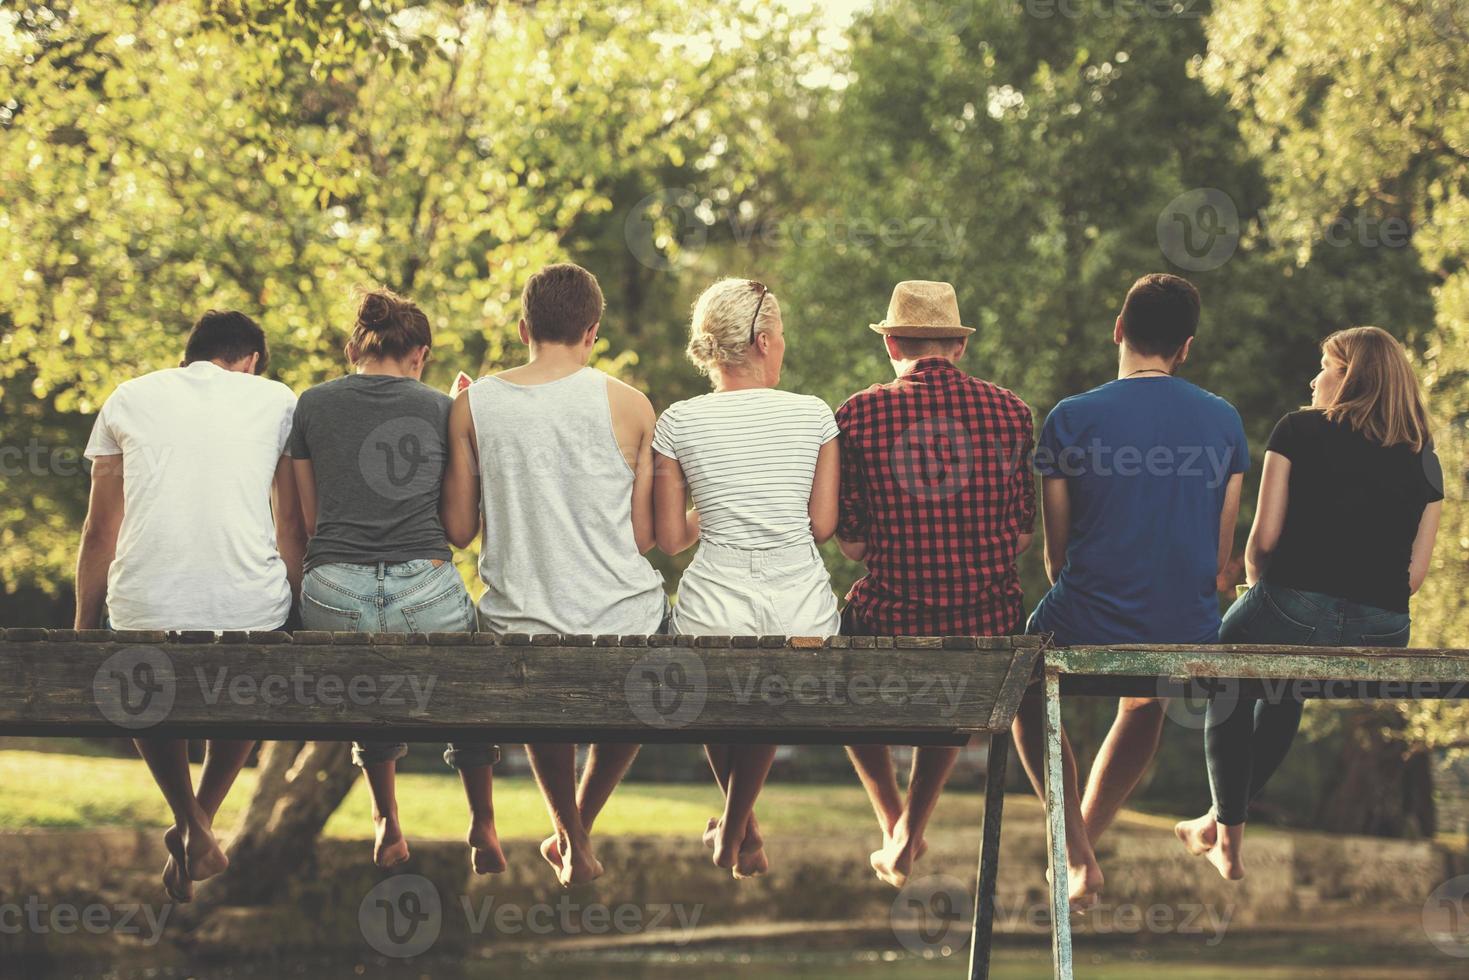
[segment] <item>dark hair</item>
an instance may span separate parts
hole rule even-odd
[[[920,338],[894,336],[890,338],[898,352],[906,359],[913,360],[929,356],[946,356],[958,345],[964,342],[965,338]]]
[[[522,293],[522,313],[532,338],[538,342],[568,345],[579,343],[589,328],[600,320],[605,306],[603,295],[596,277],[584,268],[571,263],[558,263],[543,268],[528,280]]]
[[[345,347],[345,354],[352,364],[367,359],[399,360],[420,347],[432,347],[432,331],[427,317],[415,303],[385,288],[375,288],[362,292],[352,333]]]
[[[194,324],[187,338],[183,360],[185,366],[198,361],[222,361],[228,363],[238,362],[254,354],[260,354],[255,371],[257,375],[264,372],[269,358],[268,346],[264,332],[256,322],[243,313],[227,310],[208,310]]]
[[[1188,280],[1169,274],[1150,274],[1139,278],[1129,290],[1122,306],[1121,317],[1123,335],[1129,347],[1142,355],[1167,357],[1174,355],[1196,333],[1201,309],[1201,303],[1198,291]]]

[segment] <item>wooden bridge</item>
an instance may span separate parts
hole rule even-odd
[[[1291,681],[1305,697],[1463,697],[1469,689],[1469,651],[1206,646],[1046,649],[1041,637],[879,638],[494,635],[461,633],[394,635],[310,632],[237,633],[6,629],[0,639],[0,736],[218,737],[341,740],[379,737],[409,741],[577,741],[960,745],[981,734],[990,738],[990,751],[968,974],[988,978],[1010,724],[1043,655],[1048,743],[1046,778],[1055,977],[1071,978],[1073,970],[1060,787],[1060,695],[1206,696],[1223,682],[1241,694],[1268,693]]]

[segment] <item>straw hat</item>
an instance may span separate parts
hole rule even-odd
[[[917,338],[962,338],[974,332],[973,328],[961,325],[956,293],[953,286],[946,282],[920,281],[903,281],[894,288],[885,319],[881,322],[869,326],[874,331],[888,336]]]

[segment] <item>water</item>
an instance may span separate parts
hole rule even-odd
[[[589,953],[498,954],[484,957],[396,961],[383,958],[232,959],[226,963],[161,966],[144,962],[96,964],[24,964],[15,975],[44,980],[283,980],[495,980],[748,980],[961,980],[968,975],[965,955],[917,957],[890,951],[838,951],[744,953],[736,951],[621,952]],[[1119,943],[1077,950],[1077,980],[1236,980],[1245,975],[1254,980],[1384,980],[1411,977],[1427,980],[1469,977],[1469,961],[1417,946],[1343,944],[1328,937],[1277,936],[1231,943],[1227,954],[1220,948],[1165,943],[1156,948]],[[1052,975],[1049,948],[1039,945],[997,948],[991,972],[991,980],[1042,980]]]

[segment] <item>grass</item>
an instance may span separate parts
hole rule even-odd
[[[168,824],[168,811],[141,760],[0,749],[0,829],[70,829],[104,827],[157,828]],[[712,781],[707,784],[624,783],[597,824],[597,833],[684,836],[700,830],[719,809],[720,797]],[[855,779],[848,785],[798,785],[773,781],[762,796],[761,823],[769,832],[808,837],[876,828],[867,799]],[[449,772],[442,774],[402,773],[398,780],[400,815],[406,830],[419,839],[458,839],[466,830],[466,809],[458,780]],[[504,838],[533,838],[545,834],[549,822],[540,793],[529,776],[497,779],[495,794],[497,824]],[[370,836],[369,806],[365,784],[360,779],[326,827],[327,836],[357,840]],[[977,794],[955,792],[936,818],[935,827],[974,828],[981,812]],[[245,770],[220,815],[220,826],[230,827],[247,802],[255,781],[254,770]]]

